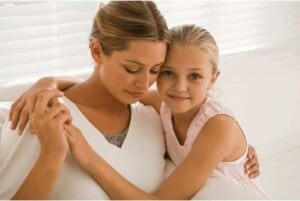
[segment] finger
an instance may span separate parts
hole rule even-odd
[[[70,127],[70,125],[65,125],[65,127],[64,125],[65,133],[68,143],[70,147],[71,153],[72,151],[72,149],[75,144],[75,142],[74,133]]]
[[[16,106],[22,101],[22,96],[19,98],[11,105],[9,113],[9,121],[11,121],[14,113],[15,111]]]
[[[19,121],[20,115],[21,112],[25,104],[25,101],[21,100],[19,101],[13,104],[15,105],[11,106],[13,107],[13,109],[11,108],[12,113],[11,128],[11,129],[15,129],[16,128]]]
[[[65,114],[69,114],[69,112],[67,108],[62,104],[61,103],[57,103],[56,105],[51,107],[50,109],[49,107],[48,113],[49,114],[47,114],[50,119],[54,119],[55,118],[60,114],[65,113]]]
[[[48,104],[48,107],[51,107],[59,103],[59,102],[58,98],[53,98],[52,100],[51,98]]]
[[[250,145],[249,145],[247,157],[250,159],[254,157],[258,157],[257,156],[255,149]]]
[[[56,123],[60,124],[64,126],[65,123],[66,125],[66,122],[71,121],[71,116],[64,113],[60,114],[55,118]]]
[[[247,174],[249,175],[254,173],[258,171],[259,171],[259,167],[256,165],[254,165],[248,168],[247,169]]]
[[[64,126],[65,130],[71,135],[73,136],[77,133],[81,132],[79,129],[72,124],[67,124],[65,125]]]
[[[24,130],[26,125],[27,125],[29,118],[29,113],[27,108],[25,107],[27,106],[25,106],[21,113],[19,121],[18,132],[19,134],[23,133]]]
[[[35,113],[37,111],[40,113],[45,113],[47,111],[49,102],[51,99],[59,97],[63,95],[62,92],[59,91],[54,89],[48,89],[38,94],[36,102],[34,108],[33,108]]]
[[[260,175],[260,171],[257,171],[253,173],[248,176],[253,179],[254,178],[258,177]]]
[[[253,166],[255,166],[259,167],[259,165],[256,159],[257,158],[253,158],[248,160],[247,161],[245,164],[245,169],[247,170]]]

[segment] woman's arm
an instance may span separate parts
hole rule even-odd
[[[20,96],[12,105],[10,109],[9,115],[9,119],[11,122],[11,128],[15,130],[18,126],[18,133],[22,133],[29,119],[29,109],[31,101],[29,100],[35,100],[38,95],[40,92],[45,90],[46,89],[58,89],[63,91],[80,82],[82,80],[81,79],[70,77],[46,77],[39,80],[31,87]]]
[[[184,161],[176,169],[162,184],[153,195],[146,193],[131,183],[123,177],[116,171],[112,167],[93,151],[83,137],[80,131],[73,127],[67,128],[67,136],[71,151],[72,154],[82,168],[91,174],[98,183],[102,186],[112,199],[189,199],[205,184],[206,180],[218,163],[224,159],[230,157],[237,144],[239,145],[244,144],[236,140],[236,136],[241,134],[239,128],[233,120],[228,120],[227,117],[215,117],[208,121],[198,136],[190,153]],[[228,121],[230,124],[228,127]]]
[[[40,145],[40,154],[38,159],[23,183],[14,196],[13,199],[48,199],[49,196],[57,180],[67,154],[68,148],[67,140],[64,134],[64,124],[71,124],[71,117],[68,110],[64,105],[57,103],[51,107],[48,107],[48,101],[52,98],[57,98],[57,91],[53,91],[49,92],[44,92],[39,95],[34,105],[34,108],[29,108],[33,111],[31,119],[33,125]]]
[[[150,105],[155,108],[155,109],[159,114],[160,112],[160,107],[162,102],[156,90],[148,90],[143,96],[140,101],[141,102],[145,105]]]

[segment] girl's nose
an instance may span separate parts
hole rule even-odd
[[[174,87],[176,91],[181,92],[186,91],[187,89],[188,84],[186,80],[181,78],[179,78],[175,80]]]

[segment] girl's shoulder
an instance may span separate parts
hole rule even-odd
[[[220,114],[225,114],[229,116],[234,117],[234,115],[230,109],[222,103],[221,102],[214,99],[207,99],[203,104],[203,105],[200,110],[201,110],[201,113],[199,114],[203,114],[207,116],[214,116]]]

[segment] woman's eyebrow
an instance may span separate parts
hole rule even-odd
[[[143,66],[146,65],[142,63],[134,60],[125,60],[125,61],[137,64],[138,65]]]
[[[134,60],[130,60],[126,59],[125,61],[133,63],[141,66],[145,66],[146,65],[138,61]],[[153,65],[153,67],[162,65],[164,62],[163,60],[162,62],[161,62],[157,64]]]

